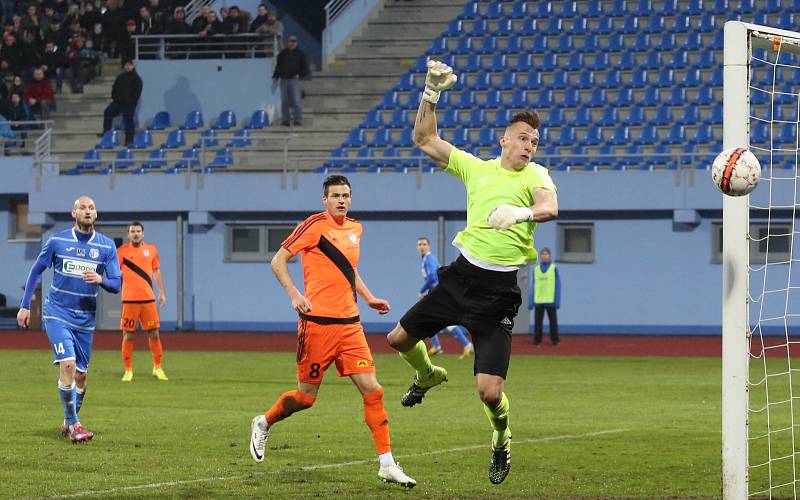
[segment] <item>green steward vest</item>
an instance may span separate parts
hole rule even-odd
[[[534,281],[535,287],[534,304],[547,304],[555,302],[556,275],[555,272],[555,264],[551,262],[551,264],[546,272],[542,272],[540,265],[536,265],[534,269]]]

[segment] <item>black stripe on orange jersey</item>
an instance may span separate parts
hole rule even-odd
[[[126,258],[123,258],[123,265],[125,265],[144,280],[145,280],[152,290],[153,288],[152,281],[145,271],[135,264]]]
[[[317,246],[324,255],[329,258],[332,262],[343,274],[350,284],[354,299],[357,301],[355,282],[355,271],[346,256],[324,236],[321,236]]]
[[[325,215],[326,214],[322,213],[311,217],[304,222],[297,226],[293,232],[287,238],[281,245],[288,250],[291,245],[312,225],[316,222],[325,219]]]

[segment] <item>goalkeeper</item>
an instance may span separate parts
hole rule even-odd
[[[467,225],[453,240],[461,255],[439,273],[440,284],[411,308],[388,335],[388,342],[416,372],[413,382],[401,400],[402,405],[410,407],[421,402],[427,390],[447,380],[446,370],[431,363],[423,340],[449,325],[464,325],[471,333],[475,351],[474,370],[478,392],[493,430],[489,481],[500,484],[510,471],[511,433],[509,427],[509,402],[503,390],[510,359],[513,321],[522,302],[516,271],[538,259],[532,236],[538,223],[555,219],[558,213],[556,189],[546,169],[531,161],[539,142],[539,116],[533,111],[515,113],[499,141],[502,150],[499,158],[482,160],[456,148],[438,136],[435,109],[440,93],[452,87],[457,79],[449,66],[437,61],[429,61],[425,88],[415,121],[414,138],[416,145],[446,171],[462,180],[467,190]]]

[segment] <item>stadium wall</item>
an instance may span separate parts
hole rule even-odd
[[[174,126],[181,125],[189,111],[201,111],[208,126],[222,111],[234,110],[239,124],[245,123],[254,111],[261,109],[268,111],[271,122],[280,106],[280,90],[272,84],[273,60],[264,59],[155,60],[138,60],[137,70],[145,84],[138,110],[140,123],[148,123],[158,111],[169,111]],[[224,93],[225,98],[220,100],[220,93]]]
[[[594,262],[586,264],[559,263],[564,291],[559,317],[565,333],[712,334],[719,333],[721,267],[712,261],[712,224],[721,220],[720,197],[702,173],[653,172],[553,172],[559,190],[561,209],[559,223],[588,222],[594,223]],[[185,326],[205,330],[292,330],[295,318],[288,301],[266,263],[234,263],[225,261],[225,224],[237,222],[295,223],[321,208],[321,186],[324,174],[300,174],[298,189],[281,190],[278,174],[213,174],[185,189],[183,176],[119,176],[112,192],[107,176],[43,177],[40,191],[30,190],[31,217],[37,220],[55,219],[51,232],[70,226],[66,212],[77,195],[85,192],[96,198],[102,224],[125,223],[135,218],[145,222],[147,238],[159,246],[171,304],[163,314],[165,330],[175,327],[176,216],[182,213],[189,221],[185,226]],[[360,271],[374,294],[390,299],[393,311],[384,317],[364,308],[361,315],[370,330],[386,332],[415,301],[421,280],[415,240],[425,234],[437,246],[438,215],[445,216],[444,230],[447,243],[464,226],[464,191],[461,183],[446,174],[415,174],[350,174],[354,190],[353,216],[361,220],[365,229]],[[3,273],[2,291],[18,302],[27,271],[35,258],[39,246],[3,243],[0,256],[3,262],[13,262],[13,272]],[[537,229],[537,247],[550,246],[558,259],[557,224],[548,222]],[[289,264],[294,280],[302,282],[300,262]],[[448,244],[444,252],[450,262],[458,252]],[[0,219],[10,219],[6,208]],[[525,322],[527,308],[519,313]]]

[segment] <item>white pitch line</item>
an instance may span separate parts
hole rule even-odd
[[[218,481],[233,481],[278,474],[283,474],[295,471],[310,471],[333,468],[338,468],[356,465],[361,465],[376,462],[376,458],[343,462],[261,472],[255,472],[241,475],[229,476],[221,476],[155,483],[114,488],[102,490],[92,490],[70,494],[59,495],[52,498],[76,498],[88,496],[112,494],[158,488],[179,486]],[[514,445],[537,443],[573,439],[587,438],[624,432],[628,429],[613,429],[583,434],[553,436],[520,440],[514,440]],[[458,452],[484,448],[486,444],[476,445],[408,454],[396,456],[403,459]]]

